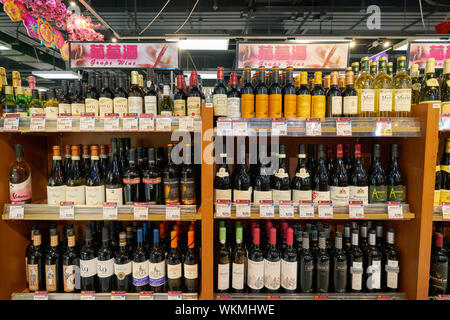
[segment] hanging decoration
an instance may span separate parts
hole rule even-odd
[[[26,29],[29,36],[40,40],[44,46],[51,48],[59,49],[64,60],[69,60],[68,45],[61,32],[51,26],[50,22],[54,22],[57,27],[63,29],[68,33],[69,41],[103,41],[105,36],[93,30],[102,26],[98,24],[93,24],[90,17],[74,14],[67,9],[64,3],[60,0],[0,0],[4,5],[3,9],[14,22],[22,21]]]

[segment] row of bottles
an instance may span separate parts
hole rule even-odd
[[[441,294],[445,294],[450,293],[450,288],[448,285],[449,264],[450,252],[449,244],[445,237],[444,227],[442,223],[435,223],[432,246],[430,269],[429,296],[435,296]]]

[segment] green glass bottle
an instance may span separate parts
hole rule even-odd
[[[392,89],[392,79],[387,73],[387,61],[386,57],[381,57],[379,60],[379,74],[375,77],[374,81],[375,93],[375,111],[377,114],[377,116],[384,117],[390,117],[392,113],[392,104],[393,100]]]
[[[170,89],[169,85],[164,85],[163,90],[163,97],[161,102],[159,105],[159,109],[158,111],[159,115],[164,116],[173,116],[174,106],[172,99],[170,97]]]
[[[3,103],[3,114],[14,113],[15,111],[15,101],[13,91],[13,87],[11,86],[6,86],[5,89],[5,99]]]
[[[419,103],[420,95],[420,88],[421,86],[419,78],[419,65],[414,63],[411,67],[410,71],[410,75],[412,83],[412,105],[416,105]]]
[[[440,90],[439,84],[435,72],[435,58],[429,58],[426,62],[425,75],[422,81],[419,103],[437,103],[441,101]]]
[[[16,101],[15,108],[15,113],[19,113],[21,117],[27,117],[29,114],[28,103],[24,94],[24,92],[23,87],[19,86],[16,89],[16,93],[15,91],[16,96],[15,103]]]
[[[397,58],[397,72],[393,80],[392,86],[393,88],[393,105],[394,115],[397,117],[406,117],[410,116],[411,107],[412,87],[412,82],[410,77],[406,71],[406,56],[402,56]]]

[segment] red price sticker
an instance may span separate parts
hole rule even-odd
[[[61,202],[60,204],[59,211],[59,215],[61,220],[74,220],[74,202]]]
[[[112,291],[111,294],[111,300],[126,300],[126,292],[124,291]]]
[[[45,121],[46,119],[45,114],[34,114],[31,116],[30,125],[30,131],[36,132],[40,132],[45,131]]]
[[[133,208],[134,220],[148,220],[148,215],[149,207],[148,203],[142,202],[144,203],[135,203]]]
[[[88,113],[82,112],[80,118],[80,131],[84,131],[89,132],[95,131],[95,113]]]
[[[166,220],[180,220],[180,204],[178,203],[174,204],[170,204],[166,205]]]
[[[139,300],[154,300],[154,292],[152,291],[141,291],[139,294]]]
[[[350,201],[349,204],[349,218],[352,219],[364,219],[364,205],[362,201]]]
[[[59,114],[57,118],[57,131],[65,132],[69,132],[72,131],[72,119],[73,121],[72,114],[70,113],[61,113],[63,114]]]
[[[300,201],[299,204],[299,215],[301,219],[314,219],[314,203],[311,201]]]
[[[287,125],[287,121],[284,119],[273,119],[272,122],[272,136],[287,136],[288,134]]]
[[[286,219],[284,218],[290,219],[294,218],[294,205],[292,201],[288,200],[280,200],[279,203],[279,215],[280,219]]]
[[[24,218],[24,205],[22,204],[10,204],[9,207],[9,219],[19,220],[23,220]]]
[[[393,220],[399,220],[403,219],[403,210],[402,203],[400,202],[396,202],[390,201],[387,203],[388,215],[388,219]]]
[[[104,116],[104,131],[119,131],[119,118],[120,118],[118,113],[106,113]]]
[[[81,291],[80,300],[95,300],[95,291]]]
[[[446,202],[443,202],[442,205],[442,210],[443,220],[450,220],[450,203]]]
[[[248,125],[247,121],[237,120],[239,121],[233,121],[233,135],[236,136],[247,136],[248,134]]]
[[[34,294],[34,300],[42,301],[44,300],[48,300],[48,292],[46,291],[36,291]]]
[[[168,300],[182,300],[182,292],[180,291],[168,291]]]

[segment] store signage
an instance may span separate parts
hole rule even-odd
[[[318,43],[302,44],[285,42],[283,43],[238,43],[238,68],[242,69],[246,66],[253,68],[257,68],[263,66],[270,68],[276,66],[283,68],[291,66],[297,69],[343,69],[347,66],[349,54],[349,43]]]
[[[84,68],[160,68],[169,69],[178,68],[178,52],[176,43],[114,43],[92,42],[70,42],[70,65],[71,69]]]
[[[427,58],[435,58],[435,68],[443,68],[445,59],[450,59],[450,42],[444,42],[424,43],[420,43],[410,43],[408,49],[408,58],[409,68],[413,64],[418,64],[420,68],[425,68]]]

